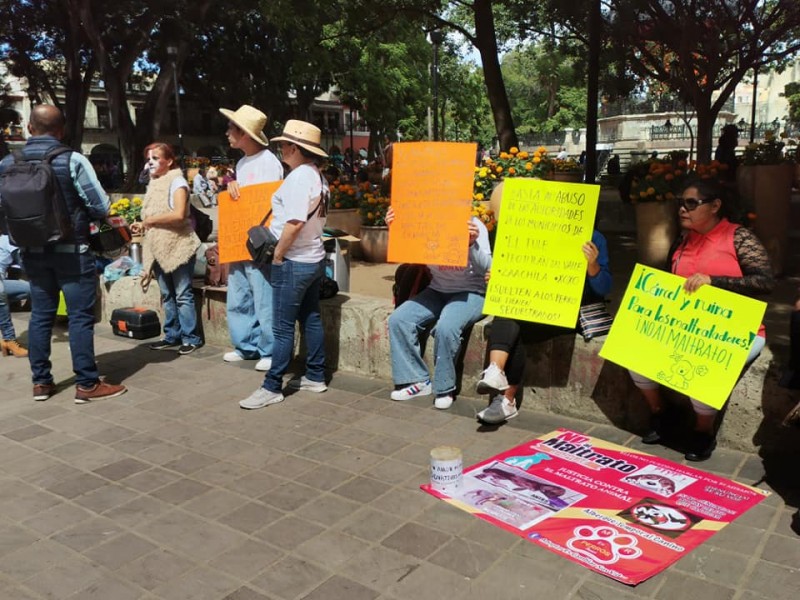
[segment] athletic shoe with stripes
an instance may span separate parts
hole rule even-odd
[[[391,399],[397,401],[403,401],[412,399],[417,397],[430,395],[432,391],[430,380],[426,380],[426,381],[415,383],[394,391],[391,394]]]

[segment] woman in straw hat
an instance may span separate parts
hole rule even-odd
[[[227,295],[227,322],[234,349],[224,354],[223,361],[236,362],[244,360],[257,360],[255,370],[264,371],[270,368],[273,349],[272,320],[272,290],[269,283],[270,266],[258,267],[248,260],[230,264]],[[227,188],[233,202],[240,198],[240,189],[247,186],[277,181],[283,179],[283,168],[276,156],[268,149],[269,141],[263,132],[268,120],[264,113],[249,105],[242,105],[235,112],[221,107],[220,112],[229,120],[226,136],[231,148],[241,150],[245,156],[239,160],[236,166],[236,179],[229,182]]]
[[[291,359],[294,347],[295,322],[300,321],[307,350],[305,375],[289,384],[293,388],[314,392],[323,392],[327,389],[324,376],[324,338],[319,305],[320,286],[324,275],[325,254],[322,237],[326,216],[328,196],[328,186],[319,169],[319,162],[328,155],[320,148],[321,130],[312,124],[297,120],[288,120],[281,136],[271,139],[280,143],[282,159],[292,170],[272,198],[273,217],[269,228],[278,241],[272,262],[271,281],[273,292],[273,325],[274,345],[271,366],[261,387],[239,403],[243,409],[257,409],[283,401],[282,380]]]

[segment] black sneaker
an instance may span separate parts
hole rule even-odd
[[[180,345],[178,352],[181,355],[186,355],[190,354],[199,348],[203,346],[203,342],[199,344],[184,344]]]
[[[659,443],[662,439],[663,421],[663,408],[660,412],[651,414],[648,429],[641,439],[641,443],[650,445]]]
[[[693,432],[689,450],[685,453],[685,460],[693,462],[699,462],[704,461],[710,458],[716,446],[716,437],[710,434],[699,432]]]
[[[149,348],[153,350],[160,350],[175,349],[181,347],[181,344],[178,342],[171,342],[163,339],[159,341],[151,344],[150,343]]]

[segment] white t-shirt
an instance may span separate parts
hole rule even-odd
[[[316,168],[308,163],[293,169],[272,197],[273,215],[270,226],[271,231],[279,240],[287,221],[301,221],[305,223],[297,237],[285,254],[285,258],[302,263],[317,263],[325,257],[322,235],[326,219],[323,210],[318,210],[321,192],[329,190],[327,183]],[[313,211],[310,220],[307,216]]]
[[[265,149],[253,155],[244,157],[237,162],[236,171],[236,180],[240,187],[265,183],[281,180],[283,177],[283,168],[280,162],[277,158],[269,149]]]
[[[169,199],[168,203],[171,210],[174,210],[174,196],[178,189],[183,188],[189,189],[188,182],[184,177],[178,176],[171,182],[170,186],[169,195]]]

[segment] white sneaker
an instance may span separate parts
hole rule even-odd
[[[434,407],[440,410],[445,410],[449,409],[452,405],[454,401],[454,397],[450,394],[442,395],[436,397],[434,401]]]
[[[285,399],[282,393],[277,393],[269,391],[262,387],[260,387],[247,398],[239,402],[241,408],[250,410],[262,408],[272,404],[280,403]]]
[[[429,379],[426,381],[415,383],[391,392],[391,399],[397,401],[403,401],[412,399],[417,397],[430,395],[432,392],[432,387]]]
[[[255,366],[255,370],[264,372],[269,371],[272,365],[272,361],[271,357],[265,357],[260,359],[259,359]]]
[[[483,371],[481,380],[477,383],[476,392],[482,394],[501,392],[506,390],[509,386],[506,376],[496,363],[493,362]]]
[[[314,381],[303,376],[299,379],[296,379],[289,381],[288,386],[294,389],[319,393],[325,392],[328,388],[324,381],[320,382]]]
[[[236,362],[243,361],[244,357],[236,351],[226,352],[223,356],[223,362]]]
[[[505,397],[501,395],[497,395],[492,400],[489,406],[477,414],[478,420],[490,425],[502,423],[515,417],[519,414],[515,402],[512,404],[507,401]]]

